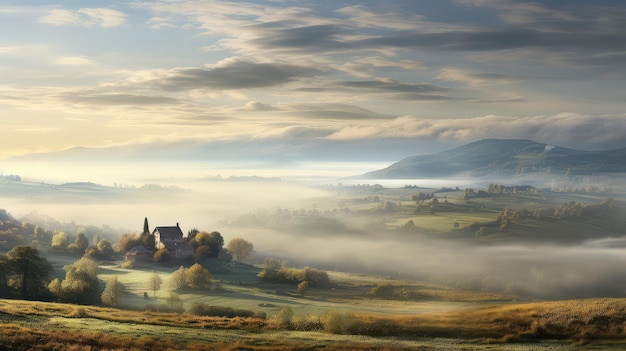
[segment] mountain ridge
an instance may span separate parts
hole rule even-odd
[[[626,172],[626,148],[598,151],[587,151],[572,149],[525,139],[502,139],[491,138],[480,140],[444,151],[432,154],[413,156],[407,157],[383,169],[366,173],[365,178],[393,179],[437,177],[470,176],[474,177],[498,175],[502,176],[541,173],[572,175],[585,174]]]

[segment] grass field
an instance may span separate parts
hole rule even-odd
[[[575,345],[577,350],[619,350],[625,348],[624,334],[626,299],[595,299],[486,306],[450,312],[435,312],[403,316],[360,314],[351,316],[351,323],[378,329],[398,331],[394,336],[372,336],[336,334],[322,331],[303,331],[276,329],[263,324],[262,320],[234,318],[201,317],[183,314],[131,311],[108,308],[13,300],[0,300],[0,347],[18,350],[42,349],[85,350],[142,350],[350,350],[569,350]]]

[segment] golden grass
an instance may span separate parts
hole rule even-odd
[[[187,314],[133,311],[91,306],[79,306],[39,302],[0,300],[0,349],[24,350],[29,349],[40,350],[137,350],[141,349],[162,350],[190,349],[195,350],[306,350],[313,349],[336,350],[375,350],[364,344],[349,348],[341,343],[316,344],[315,348],[302,344],[302,340],[283,341],[272,337],[276,326],[262,319],[204,317]],[[415,340],[420,337],[457,339],[480,343],[499,343],[550,340],[566,340],[573,343],[585,343],[596,340],[626,340],[626,299],[588,299],[548,302],[498,305],[447,312],[410,315],[394,315],[337,313],[311,318],[311,322],[295,320],[291,328],[298,330],[324,330],[330,333],[399,338],[405,340]],[[129,329],[146,330],[158,326],[176,329],[181,334],[171,333],[166,336],[157,334],[118,334],[114,332],[108,334],[75,326],[89,324],[88,319],[112,323],[129,324]],[[206,329],[219,330],[248,330],[248,337],[236,344],[231,340],[195,343],[185,333],[197,334]],[[58,321],[71,321],[75,319],[76,324]],[[19,345],[32,345],[26,349]]]
[[[391,316],[386,318],[402,333],[411,333],[436,337],[445,337],[506,342],[527,339],[564,339],[579,342],[603,339],[626,339],[626,299],[587,299],[550,302],[540,302],[492,306],[453,312],[424,314],[408,317]],[[359,316],[366,325],[380,321],[380,316]]]

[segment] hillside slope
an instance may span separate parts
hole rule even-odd
[[[429,177],[448,177],[461,175],[468,176],[504,175],[517,175],[538,172],[556,174],[584,174],[626,172],[626,148],[604,151],[582,151],[526,140],[484,139],[460,147],[434,154],[408,157],[383,169],[365,174],[365,178],[392,179]]]

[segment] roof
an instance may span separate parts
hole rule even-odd
[[[159,226],[154,229],[153,233],[154,235],[157,231],[159,233],[161,240],[166,239],[182,239],[183,237],[183,233],[179,226]]]
[[[129,250],[127,254],[128,255],[137,255],[141,256],[144,255],[149,256],[147,255],[152,256],[152,254],[143,246],[136,246]]]

